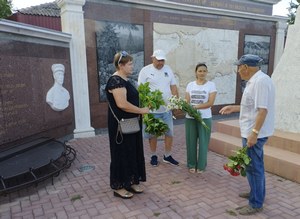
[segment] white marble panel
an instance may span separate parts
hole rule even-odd
[[[216,105],[225,104],[230,104],[235,102],[236,90],[236,74],[234,71],[235,67],[232,63],[238,58],[238,48],[239,32],[234,30],[230,30],[209,28],[158,23],[154,23],[153,43],[154,47],[153,50],[160,49],[164,50],[167,54],[167,64],[172,68],[178,80],[180,96],[184,97],[186,85],[191,81],[195,80],[195,65],[200,62],[205,62],[208,67],[208,79],[215,82],[218,90],[218,94],[215,103]]]
[[[275,107],[275,128],[282,131],[297,133],[300,133],[300,90],[299,86],[300,80],[300,43],[299,39],[300,35],[300,9],[295,13],[297,13],[295,23],[294,25],[289,25],[285,47],[284,52],[280,59],[278,64],[275,69],[272,75],[276,90]]]

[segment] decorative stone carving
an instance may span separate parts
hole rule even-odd
[[[47,91],[46,101],[54,111],[61,111],[65,109],[69,106],[69,102],[70,96],[68,90],[63,87],[65,69],[64,65],[60,64],[53,64],[51,69],[52,69],[54,80],[54,84],[48,92]]]

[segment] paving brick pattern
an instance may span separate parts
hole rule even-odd
[[[207,170],[201,174],[196,173],[192,174],[188,172],[186,165],[186,152],[185,147],[184,124],[174,126],[175,135],[173,151],[173,157],[180,161],[180,166],[176,167],[162,162],[163,148],[163,140],[158,142],[158,151],[160,163],[159,167],[152,167],[149,163],[150,156],[148,142],[144,142],[147,175],[147,182],[141,184],[146,188],[144,194],[136,194],[132,199],[126,200],[114,197],[109,185],[109,173],[110,155],[107,134],[104,132],[92,138],[71,140],[69,144],[77,151],[77,158],[70,168],[66,170],[54,179],[54,186],[50,180],[41,183],[36,187],[21,190],[0,198],[0,219],[6,219],[56,218],[87,219],[91,218],[100,219],[118,219],[124,218],[139,219],[150,218],[195,219],[208,218],[212,219],[233,218],[252,218],[259,219],[268,218],[277,219],[300,218],[300,185],[272,174],[266,174],[267,192],[264,211],[253,216],[240,216],[234,209],[239,206],[247,204],[247,200],[238,197],[238,192],[248,191],[248,184],[245,177],[233,177],[223,170],[222,164],[226,163],[227,158],[212,152],[208,152],[208,163]],[[94,166],[94,169],[87,169],[84,173],[78,170],[84,165]]]

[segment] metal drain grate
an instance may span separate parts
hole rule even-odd
[[[87,172],[91,171],[95,169],[95,166],[90,164],[84,164],[82,165],[77,169],[81,172]]]

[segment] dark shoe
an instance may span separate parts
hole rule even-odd
[[[158,166],[158,159],[156,155],[153,155],[151,158],[150,164],[153,166]]]
[[[245,206],[242,208],[238,210],[239,214],[244,215],[252,215],[256,213],[260,212],[264,209],[262,208],[252,208],[252,207],[248,205],[249,206]]]
[[[250,197],[250,193],[241,193],[240,192],[239,197],[247,199],[251,198]]]
[[[129,199],[133,197],[133,194],[130,192],[124,189],[118,189],[120,190],[115,190],[114,192],[114,196],[117,197],[119,197],[123,199]]]
[[[163,162],[178,166],[179,164],[179,162],[173,159],[172,156],[165,157],[164,155],[163,160]]]
[[[136,184],[133,184],[130,189],[131,192],[136,193],[143,193],[143,190],[141,186]]]

